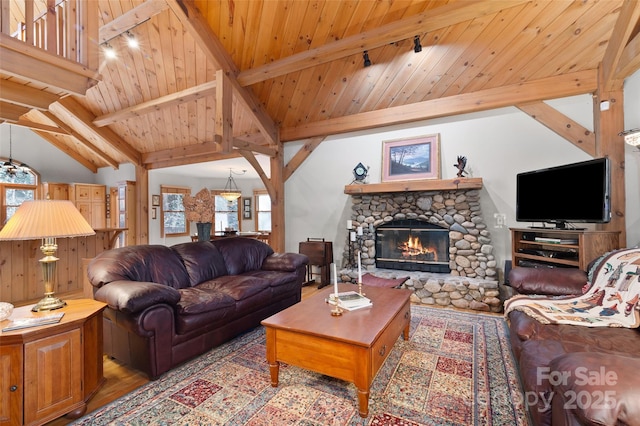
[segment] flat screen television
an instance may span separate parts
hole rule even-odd
[[[521,173],[517,174],[516,197],[516,221],[521,222],[529,222],[552,223],[558,228],[566,228],[567,223],[575,222],[584,223],[605,223],[610,221],[611,214],[610,207],[610,162],[608,158],[599,158],[591,160]]]

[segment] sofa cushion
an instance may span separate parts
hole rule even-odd
[[[279,287],[288,284],[292,282],[296,283],[297,273],[293,272],[288,272],[261,270],[256,271],[250,271],[241,275],[245,276],[249,276],[256,277],[266,280],[271,287]]]
[[[235,300],[230,296],[219,291],[209,290],[199,287],[193,287],[189,288],[177,290],[181,293],[181,298],[177,305],[179,315],[190,315],[208,312],[212,313],[212,321],[216,320],[223,315],[226,309],[231,308],[231,312],[235,304]]]
[[[95,294],[95,299],[107,303],[110,308],[121,311],[125,313],[137,313],[149,307],[164,303],[171,305],[175,305],[180,299],[180,293],[175,289],[169,286],[165,285],[148,282],[120,281],[115,281],[98,289]]]
[[[193,242],[178,244],[171,247],[181,258],[184,264],[190,279],[190,285],[193,286],[220,276],[228,274],[222,255],[218,249],[209,241]]]
[[[305,255],[297,253],[274,253],[265,258],[263,263],[261,269],[265,270],[284,271],[294,271],[301,266],[308,264],[308,257]]]
[[[195,287],[205,290],[210,290],[220,292],[230,297],[237,302],[269,289],[269,282],[263,278],[244,275],[226,275],[200,284]]]
[[[213,241],[212,244],[216,246],[222,254],[229,275],[238,275],[248,271],[257,270],[261,269],[264,259],[268,256],[274,253],[272,248],[268,245],[254,238],[236,237],[230,237]]]
[[[575,352],[555,358],[550,364],[550,369],[563,378],[557,382],[555,390],[563,399],[563,409],[572,411],[574,415],[584,424],[640,426],[640,389],[638,385],[637,373],[640,369],[640,358],[598,353]]]
[[[161,245],[138,245],[123,247],[105,251],[97,255],[88,265],[88,277],[92,285],[98,288],[113,281],[124,280],[162,284],[178,289],[188,287],[190,282],[188,273],[181,259],[171,248]]]

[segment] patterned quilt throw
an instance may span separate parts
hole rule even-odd
[[[505,302],[504,309],[505,315],[514,310],[520,310],[543,324],[564,324],[579,325],[591,327],[618,327],[635,328],[640,325],[640,313],[638,309],[638,303],[640,295],[640,247],[614,252],[605,257],[599,264],[597,273],[592,277],[592,283],[586,292],[580,296],[555,298],[520,295],[513,297]]]

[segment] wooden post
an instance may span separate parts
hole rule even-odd
[[[284,178],[284,161],[283,150],[279,149],[275,156],[270,159],[270,179],[274,189],[273,194],[271,194],[271,222],[272,226],[270,240],[270,244],[276,252],[285,252],[285,233]]]
[[[149,238],[149,207],[148,203],[149,197],[149,175],[148,170],[140,166],[135,166],[136,180],[136,201],[137,205],[136,214],[136,244],[148,244]]]
[[[617,134],[624,129],[624,114],[623,89],[619,83],[606,92],[602,69],[600,67],[597,95],[594,99],[594,129],[596,137],[596,157],[609,157],[611,164],[611,210],[612,214],[611,221],[607,224],[598,225],[598,229],[610,231],[620,231],[619,247],[626,247],[626,220],[625,211],[626,207],[625,194],[624,153],[624,139]]]

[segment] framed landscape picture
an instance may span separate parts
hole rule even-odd
[[[431,179],[440,179],[440,163],[439,134],[423,136],[389,141],[383,141],[383,147],[382,182],[404,180]]]

